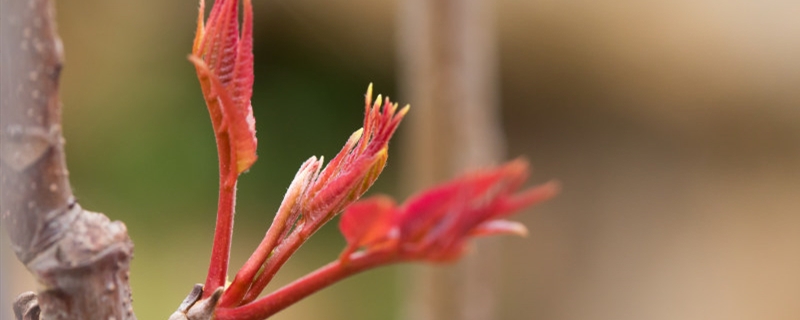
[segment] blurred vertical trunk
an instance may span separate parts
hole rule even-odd
[[[83,210],[74,198],[69,182],[64,153],[64,141],[61,131],[61,105],[58,95],[59,80],[63,59],[62,45],[56,30],[54,3],[49,0],[0,0],[0,20],[2,40],[0,47],[0,187],[0,216],[8,234],[16,255],[43,286],[38,295],[31,292],[20,295],[13,307],[18,319],[107,319],[130,320],[135,319],[132,309],[128,273],[133,247],[123,223],[110,221],[104,215]]]
[[[501,126],[498,93],[497,57],[495,40],[493,3],[488,0],[400,0],[398,33],[402,99],[413,104],[405,131],[404,186],[406,190],[416,190],[445,180],[468,169],[499,163],[504,156],[505,146]],[[406,319],[422,320],[459,319],[481,320],[496,318],[494,298],[497,274],[493,266],[499,257],[497,240],[483,240],[459,264],[452,266],[413,266],[412,279],[407,291]]]

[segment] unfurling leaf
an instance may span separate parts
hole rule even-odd
[[[331,219],[348,205],[355,201],[369,189],[381,173],[386,164],[388,157],[388,144],[397,127],[408,110],[408,106],[398,110],[398,105],[391,103],[388,97],[383,101],[380,94],[373,104],[371,100],[372,87],[370,83],[366,96],[364,126],[352,134],[342,149],[324,168],[321,172],[317,171],[307,182],[299,201],[295,217],[303,219],[306,227],[315,229]],[[322,166],[322,158],[315,165]],[[289,220],[290,224],[294,222],[293,218]]]
[[[340,259],[346,260],[349,254],[360,248],[371,250],[392,246],[399,255],[408,260],[450,261],[461,257],[469,237],[502,234],[527,235],[527,230],[522,224],[502,219],[519,210],[552,197],[558,192],[558,183],[552,182],[517,193],[528,176],[528,164],[521,160],[516,160],[498,168],[469,174],[422,192],[408,200],[401,206],[397,207],[392,199],[384,196],[359,201],[347,208],[340,221],[340,229],[348,244]]]
[[[244,0],[244,13],[241,34],[238,29],[238,0],[220,0],[215,2],[210,14],[207,25],[203,23],[204,9],[204,0],[200,0],[198,26],[190,61],[195,65],[205,100],[209,110],[220,150],[221,161],[230,166],[231,173],[234,177],[250,168],[257,158],[256,153],[257,140],[255,136],[255,120],[253,116],[251,103],[252,87],[254,79],[253,70],[252,36],[253,28],[251,0]]]
[[[397,209],[394,200],[387,196],[380,195],[356,202],[349,206],[341,218],[339,225],[340,230],[348,243],[348,248],[342,253],[341,257],[345,259],[358,247],[367,246],[383,241],[393,228],[392,219]]]

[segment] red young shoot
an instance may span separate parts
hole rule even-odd
[[[219,320],[249,320],[264,319],[313,293],[355,273],[393,263],[408,261],[447,262],[462,257],[471,237],[501,234],[525,235],[527,231],[522,224],[506,220],[507,216],[526,207],[553,197],[559,186],[553,182],[519,192],[528,175],[528,164],[522,160],[515,160],[503,166],[470,174],[420,193],[399,206],[386,195],[355,202],[371,187],[382,171],[388,158],[388,144],[409,107],[398,109],[398,105],[380,96],[373,103],[371,83],[366,93],[363,127],[352,134],[338,154],[325,166],[323,158],[312,157],[303,163],[289,187],[268,231],[259,245],[226,288],[235,204],[236,183],[239,175],[250,168],[256,160],[255,122],[250,101],[253,82],[253,22],[251,0],[243,0],[243,21],[239,32],[239,0],[216,0],[206,23],[204,17],[204,0],[200,0],[197,32],[189,59],[195,66],[214,129],[219,159],[220,181],[219,201],[211,260],[202,296],[204,303],[215,307],[207,316]],[[257,298],[288,259],[320,228],[344,210],[339,226],[348,244],[339,259],[263,297]]]
[[[394,263],[415,261],[448,262],[457,259],[464,253],[469,240],[473,237],[498,234],[525,235],[527,231],[523,225],[503,219],[524,208],[551,198],[558,192],[558,183],[552,182],[518,192],[528,175],[527,163],[521,160],[515,160],[501,167],[472,173],[418,194],[399,207],[387,196],[378,196],[357,202],[347,208],[340,221],[340,228],[348,244],[341,258],[257,300],[245,298],[241,306],[220,308],[216,311],[217,320],[265,319],[306,297],[334,283],[359,272]],[[288,257],[287,252],[276,248],[275,255]],[[299,242],[289,240],[293,245]]]
[[[234,279],[230,287],[223,295],[219,306],[230,307],[255,300],[277,272],[289,258],[311,235],[348,205],[359,198],[375,181],[385,165],[388,157],[388,142],[408,109],[408,105],[401,110],[387,98],[384,100],[380,97],[372,104],[372,85],[370,85],[365,98],[365,113],[364,126],[352,134],[340,152],[322,169],[324,159],[311,158],[303,164],[287,192],[273,223],[262,242]]]
[[[221,0],[215,2],[208,20],[208,24],[204,26],[204,0],[200,0],[200,5],[197,31],[190,60],[195,66],[210,115],[216,138],[220,168],[220,191],[216,225],[210,265],[205,287],[205,298],[217,288],[223,286],[226,280],[234,215],[236,182],[238,175],[247,170],[256,160],[256,150],[255,123],[250,102],[253,80],[252,29],[252,9],[250,0],[244,0],[244,19],[240,36],[238,28],[239,0]]]

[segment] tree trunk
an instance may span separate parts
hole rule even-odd
[[[128,273],[133,247],[123,223],[110,221],[104,215],[83,210],[72,194],[64,154],[64,141],[61,131],[61,107],[58,95],[58,82],[63,60],[62,45],[56,31],[53,2],[49,0],[0,0],[0,31],[2,38],[0,49],[0,208],[3,223],[8,233],[16,255],[43,286],[39,293],[23,293],[13,305],[18,319],[111,319],[124,320],[135,319],[132,309]]]
[[[416,190],[450,178],[469,169],[499,163],[505,152],[498,99],[497,60],[493,20],[493,2],[486,0],[406,0],[400,2],[399,33],[399,52],[401,76],[401,94],[413,105],[405,129],[407,136],[404,182],[406,190]],[[496,239],[481,239],[476,248],[455,266],[413,266],[411,286],[408,290],[407,300],[411,303],[404,318],[418,320],[451,319],[496,319],[494,303],[496,270],[491,266],[497,263],[499,246]]]

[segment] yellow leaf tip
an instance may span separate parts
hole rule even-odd
[[[373,83],[370,82],[367,89],[366,95],[365,95],[367,103],[368,103],[372,100],[373,90]]]
[[[406,115],[410,109],[410,104],[406,104],[398,113],[398,116],[402,117]]]
[[[362,127],[354,132],[350,137],[347,142],[348,144],[357,142],[361,137],[363,134],[364,128]]]

